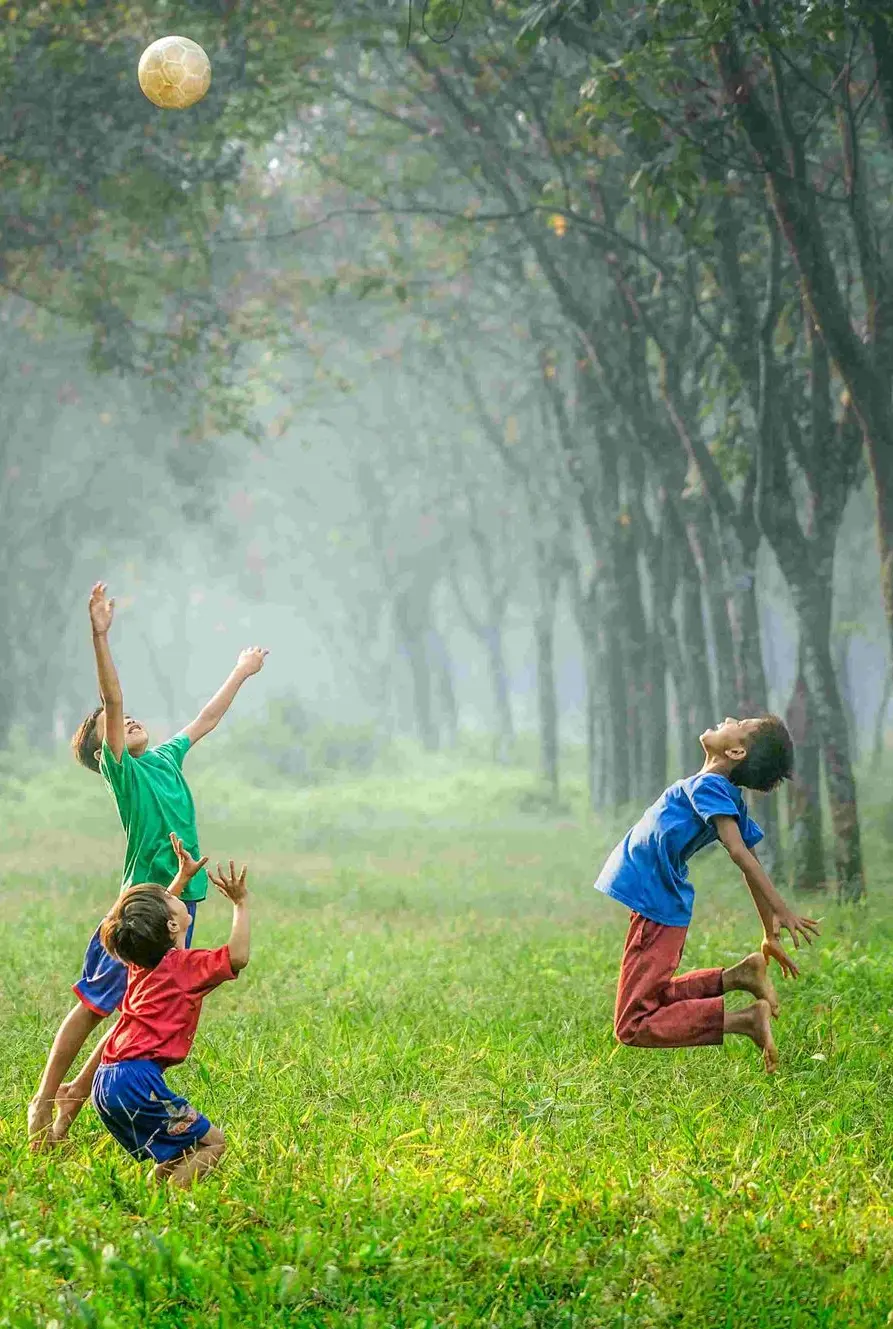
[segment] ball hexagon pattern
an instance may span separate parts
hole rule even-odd
[[[200,101],[208,90],[211,80],[211,66],[207,55],[200,45],[188,38],[172,35],[157,40],[144,51],[138,64],[138,81],[145,96],[157,106],[166,109],[185,109]]]

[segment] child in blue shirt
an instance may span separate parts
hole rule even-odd
[[[631,921],[622,961],[615,1014],[615,1034],[622,1043],[643,1047],[679,1047],[722,1043],[725,1033],[749,1036],[762,1050],[767,1072],[777,1068],[777,1054],[770,1021],[778,1013],[778,999],[767,970],[767,960],[775,958],[785,976],[797,977],[798,968],[781,946],[781,929],[788,931],[796,947],[819,933],[816,921],[796,915],[777,892],[753,850],[764,834],[749,815],[740,788],[769,792],[790,776],[793,766],[793,744],[784,723],[775,716],[742,720],[730,718],[699,736],[705,759],[700,772],[669,787],[614,849],[597,880],[595,887],[631,909]],[[762,949],[728,969],[706,969],[677,977],[695,893],[688,879],[687,863],[694,853],[718,839],[742,872],[764,926]],[[723,994],[737,990],[750,992],[757,1000],[743,1011],[725,1011]]]

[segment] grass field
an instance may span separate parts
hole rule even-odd
[[[591,890],[592,877],[617,828],[573,813],[558,819],[521,811],[529,776],[445,765],[302,793],[261,793],[224,780],[206,763],[193,778],[205,852],[249,861],[256,942],[249,970],[207,1002],[193,1057],[169,1079],[228,1133],[230,1150],[219,1173],[189,1195],[158,1190],[84,1111],[64,1152],[33,1160],[24,1146],[24,1111],[89,935],[116,892],[122,841],[98,781],[67,767],[5,791],[0,859],[0,1326],[140,1326],[145,1329],[221,1326],[503,1326],[692,1327],[876,1326],[893,1323],[893,1055],[893,893],[883,810],[868,820],[870,906],[854,914],[823,904],[826,937],[782,995],[780,1074],[767,1080],[751,1043],[659,1054],[615,1046],[610,1029],[613,993],[626,916]],[[744,888],[712,850],[694,872],[700,888],[687,962],[727,964],[753,948],[759,936]],[[198,944],[219,944],[228,934],[228,907],[216,895],[200,913]]]

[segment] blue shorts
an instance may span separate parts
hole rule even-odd
[[[127,987],[127,966],[122,962],[110,956],[101,943],[98,928],[87,946],[81,977],[73,987],[73,991],[86,1007],[103,1018],[107,1017],[121,1005]],[[194,930],[197,901],[184,902],[192,921],[186,935],[186,948],[190,947]]]
[[[195,1147],[211,1128],[211,1122],[167,1086],[159,1065],[153,1060],[133,1060],[100,1065],[93,1080],[92,1101],[103,1123],[113,1136],[135,1159],[167,1163]]]

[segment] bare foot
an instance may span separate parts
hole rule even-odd
[[[764,1064],[767,1073],[772,1074],[777,1070],[779,1058],[776,1046],[774,1042],[771,1025],[771,1008],[767,1000],[761,1000],[756,1002],[753,1008],[757,1031],[753,1037],[758,1046],[762,1048]]]
[[[762,1050],[765,1069],[768,1074],[774,1073],[778,1065],[778,1052],[772,1035],[771,1010],[768,1001],[761,999],[742,1011],[726,1012],[724,1020],[724,1034],[740,1034],[748,1037]]]
[[[34,1099],[29,1104],[27,1114],[27,1121],[29,1141],[29,1150],[33,1153],[41,1152],[50,1147],[54,1142],[52,1137],[53,1115],[53,1099]]]
[[[723,985],[724,991],[740,990],[750,992],[756,999],[768,1002],[772,1017],[777,1019],[780,1007],[776,989],[769,975],[767,963],[761,953],[757,952],[746,957],[735,966],[723,972]]]
[[[72,1124],[88,1097],[78,1090],[74,1082],[62,1084],[57,1092],[56,1099],[56,1117],[52,1127],[51,1134],[53,1142],[57,1143],[65,1138]]]

